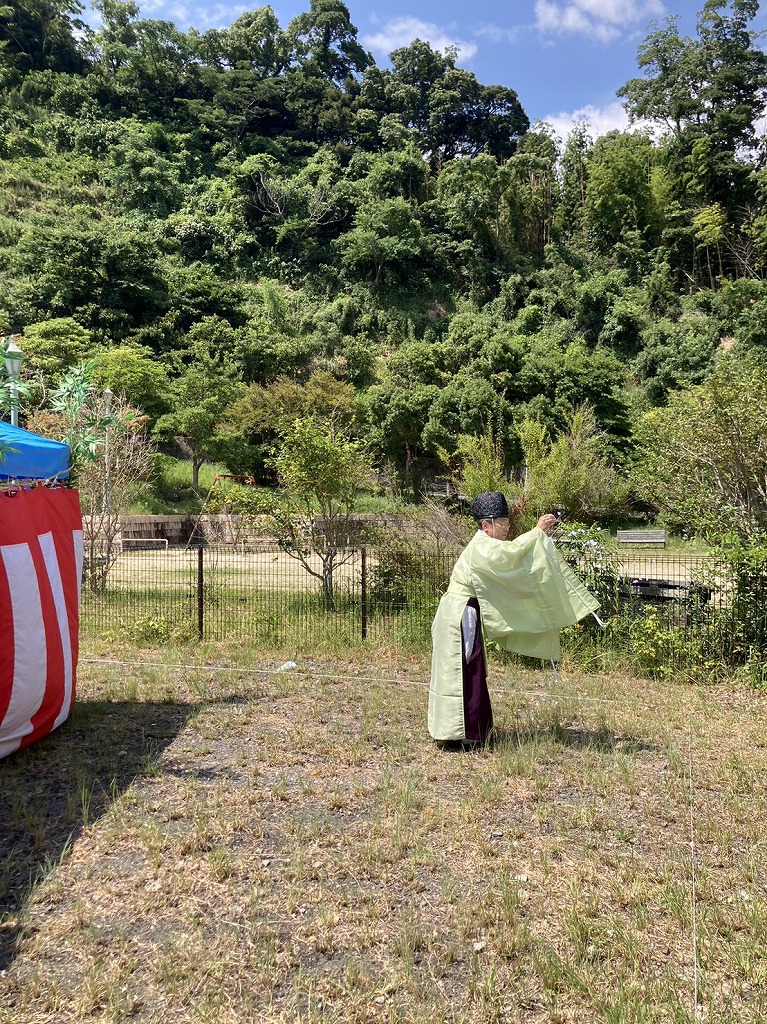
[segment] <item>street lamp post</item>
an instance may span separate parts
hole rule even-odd
[[[110,453],[109,449],[110,435],[109,420],[113,397],[113,392],[107,387],[104,392],[105,414],[106,418],[104,452],[105,472],[104,483],[102,510],[105,514],[111,513],[111,490],[110,467]]]
[[[15,342],[14,335],[11,335],[5,351],[4,362],[6,372],[9,378],[11,405],[11,422],[12,426],[18,426],[18,394],[17,383],[20,373],[24,355]]]

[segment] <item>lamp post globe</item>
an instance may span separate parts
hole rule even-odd
[[[18,393],[16,383],[19,377],[24,357],[23,353],[16,343],[12,334],[4,352],[4,364],[9,380],[11,403],[11,422],[12,426],[18,426]]]
[[[110,452],[109,448],[110,444],[110,434],[109,415],[110,417],[113,398],[113,393],[108,386],[103,393],[106,422],[105,426],[104,449],[104,484],[102,504],[102,513],[109,515],[111,512],[111,481]]]

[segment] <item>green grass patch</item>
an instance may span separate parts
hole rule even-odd
[[[141,494],[125,512],[131,515],[152,515],[195,514],[200,512],[205,499],[218,474],[226,474],[228,470],[222,465],[205,463],[200,467],[198,490],[192,487],[192,465],[190,460],[178,459],[159,453],[155,458],[155,470],[153,478],[142,490]]]

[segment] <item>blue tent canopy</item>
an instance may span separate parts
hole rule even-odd
[[[70,450],[67,444],[51,440],[0,420],[0,479],[55,479],[63,480],[68,477],[70,465]]]

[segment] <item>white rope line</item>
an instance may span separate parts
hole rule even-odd
[[[223,672],[232,672],[246,675],[250,674],[270,676],[285,674],[280,668],[248,668],[235,666],[188,664],[158,663],[139,661],[133,662],[127,661],[100,659],[79,659],[80,664],[163,669],[175,669],[191,671],[216,673]],[[378,676],[368,676],[346,675],[335,673],[318,673],[309,668],[296,667],[289,670],[297,674],[314,676],[320,678],[396,683],[407,683],[413,685],[418,685],[417,681],[404,678],[386,678]]]
[[[235,666],[191,664],[158,663],[142,661],[127,661],[112,659],[88,658],[79,658],[79,664],[104,665],[131,667],[177,669],[184,669],[200,671],[230,671],[235,672],[270,675],[275,673],[276,669],[255,669]]]
[[[692,1017],[693,1021],[698,1018],[699,986],[698,938],[697,915],[697,882],[693,792],[692,763],[692,742],[691,725],[688,719],[688,774],[690,821],[691,880],[691,909],[693,960],[693,1010]]]
[[[139,661],[126,661],[107,659],[87,659],[81,658],[78,663],[96,666],[131,667],[161,669],[173,669],[209,673],[232,672],[244,675],[248,674],[269,676],[285,674],[278,668],[274,669],[244,668],[234,666],[158,663]],[[323,673],[298,666],[291,671],[299,675],[306,675],[321,679],[332,679],[350,681],[387,683],[411,686],[426,689],[429,683],[421,679],[355,675],[339,673]],[[577,699],[584,702],[613,705],[615,701],[611,699],[589,697],[581,693],[567,694],[553,694],[544,690],[522,690],[502,684],[495,690],[502,693],[536,697],[552,700]]]
[[[537,697],[550,700],[578,700],[584,702],[611,705],[616,703],[614,699],[598,698],[593,698],[577,692],[570,694],[564,693],[560,694],[556,694],[543,690],[523,690],[507,686],[503,686],[498,689],[505,694],[514,694]]]

